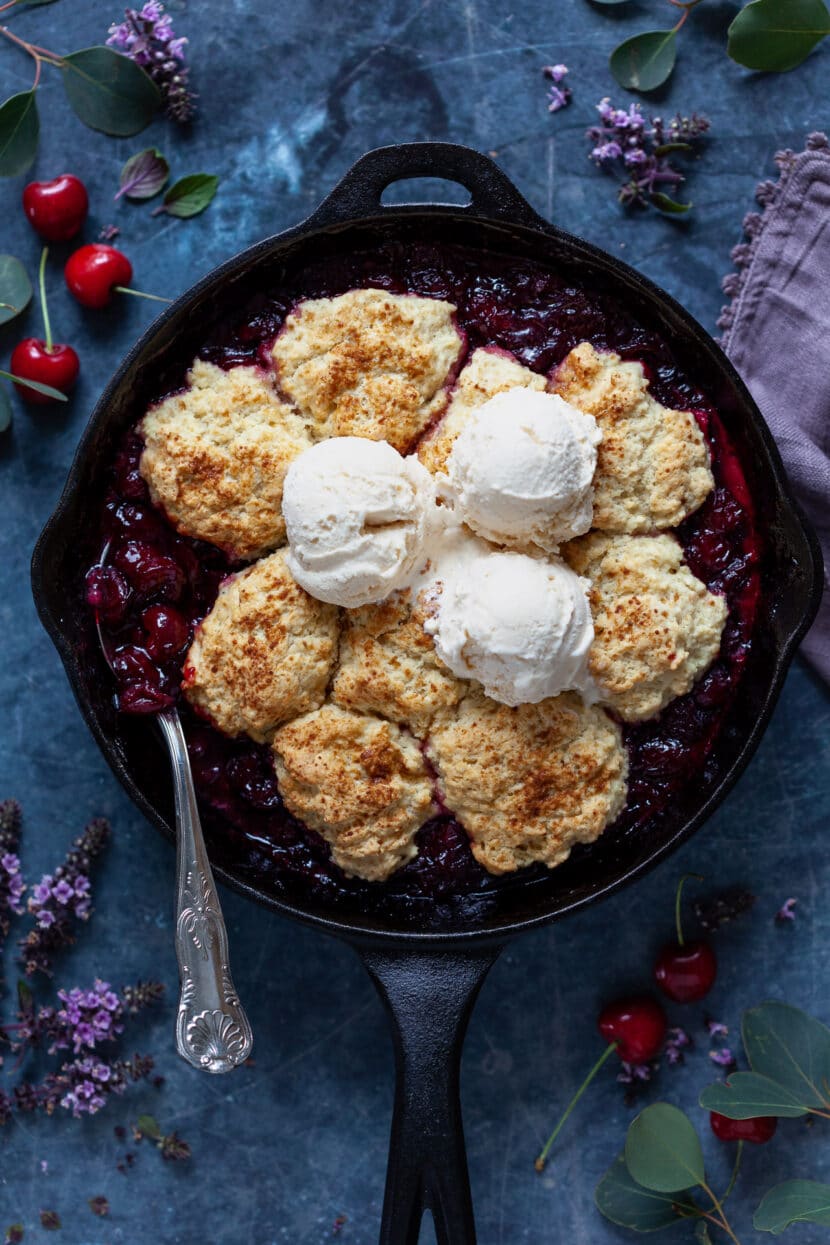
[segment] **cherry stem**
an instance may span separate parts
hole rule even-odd
[[[544,1169],[548,1153],[577,1103],[607,1060],[617,1049],[617,1042],[611,1042],[594,1065],[572,1099],[535,1161],[535,1170],[541,1173]]]
[[[48,255],[48,247],[43,247],[39,268],[39,290],[41,307],[45,336],[45,342],[47,353],[52,353],[53,342],[45,286],[45,272]]]
[[[681,899],[683,887],[687,879],[692,878],[699,881],[705,880],[702,875],[695,873],[685,873],[679,880],[676,891],[675,904],[675,918],[678,947],[684,947],[684,941],[681,918]]]
[[[738,1176],[741,1163],[744,1146],[744,1141],[739,1139],[737,1147],[735,1159],[729,1183],[720,1200],[721,1204],[725,1202],[731,1194],[734,1188]]]
[[[119,285],[113,287],[116,292],[122,293],[164,303],[171,304],[174,300]]]

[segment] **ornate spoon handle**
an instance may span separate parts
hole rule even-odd
[[[230,974],[227,933],[203,838],[184,733],[176,710],[161,712],[157,717],[169,750],[174,780],[177,838],[176,919],[175,940],[181,986],[176,1028],[177,1052],[194,1067],[213,1073],[228,1072],[243,1062],[250,1053],[253,1041],[250,1025],[235,990]]]

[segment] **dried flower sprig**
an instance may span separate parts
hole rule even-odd
[[[22,897],[26,888],[20,870],[20,861],[17,854],[20,838],[22,819],[20,805],[14,800],[0,801],[0,948],[9,931],[11,914],[21,915],[24,911]]]
[[[97,978],[90,988],[57,989],[55,1003],[39,1004],[25,979],[18,983],[16,1020],[0,1029],[0,1039],[17,1057],[15,1072],[34,1049],[49,1055],[71,1051],[71,1056],[37,1082],[21,1079],[9,1089],[0,1088],[0,1125],[8,1121],[14,1112],[42,1111],[49,1115],[61,1108],[76,1117],[99,1112],[112,1094],[122,1094],[130,1082],[148,1078],[154,1066],[152,1058],[136,1054],[130,1059],[114,1058],[110,1052],[124,1029],[127,1019],[158,1000],[164,990],[161,983],[139,981],[116,992],[108,982]],[[62,864],[32,889],[28,907],[37,924],[20,943],[26,973],[50,972],[52,955],[60,948],[75,943],[74,922],[88,919],[91,911],[90,868],[109,840],[109,825],[104,819],[91,821]],[[21,810],[15,801],[0,801],[0,947],[10,925],[9,912],[22,913],[23,883],[17,851],[21,830]]]
[[[141,9],[126,8],[124,21],[110,26],[107,44],[128,57],[148,73],[161,92],[168,116],[181,123],[191,120],[195,111],[196,96],[190,88],[188,67],[185,62],[184,50],[188,40],[174,35],[172,19],[158,0],[148,0]]]
[[[673,190],[685,181],[685,175],[672,165],[670,157],[693,152],[697,142],[710,126],[708,119],[695,113],[688,117],[677,115],[668,122],[659,117],[648,119],[641,114],[640,104],[631,104],[628,110],[615,108],[607,96],[596,106],[601,122],[589,128],[586,135],[593,145],[590,156],[603,169],[620,168],[627,174],[627,180],[619,186],[618,199],[624,205],[652,206],[670,214],[686,213],[693,204],[679,202],[665,191],[664,186]]]
[[[709,933],[716,931],[725,925],[739,918],[751,909],[756,901],[756,896],[743,888],[734,887],[710,896],[694,900],[693,911],[702,929]]]
[[[159,1150],[164,1161],[181,1161],[191,1157],[191,1147],[174,1131],[168,1134],[163,1133],[157,1121],[153,1116],[142,1115],[132,1129],[133,1137],[136,1143],[146,1139],[152,1142]]]
[[[570,104],[572,96],[571,88],[563,83],[569,72],[568,67],[562,64],[543,67],[542,73],[551,83],[548,95],[548,110],[553,113],[559,111]]]
[[[37,923],[20,942],[21,953],[20,958],[28,977],[39,971],[50,976],[52,959],[57,951],[75,943],[75,922],[88,920],[91,910],[91,887],[89,875],[93,861],[102,851],[110,836],[110,828],[106,819],[94,819],[75,842],[65,861],[51,874],[47,874],[32,888],[27,909]]]

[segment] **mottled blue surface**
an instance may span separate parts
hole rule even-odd
[[[117,983],[156,974],[169,985],[168,1003],[136,1026],[128,1043],[155,1054],[165,1087],[140,1086],[92,1121],[22,1117],[0,1133],[0,1229],[20,1218],[30,1241],[188,1245],[234,1241],[323,1245],[341,1215],[343,1245],[371,1245],[378,1227],[391,1100],[391,1058],[381,1004],[351,951],[226,894],[236,978],[256,1031],[256,1064],[224,1080],[198,1076],[172,1054],[172,1006],[176,978],[171,939],[172,852],[128,803],[83,725],[54,652],[36,620],[28,589],[28,561],[35,538],[57,497],[87,412],[118,360],[153,315],[152,305],[126,298],[106,314],[83,312],[64,295],[57,265],[51,275],[54,328],[82,353],[83,378],[67,410],[26,411],[16,402],[14,431],[0,443],[3,554],[0,563],[3,731],[0,794],[19,797],[27,814],[24,865],[30,877],[56,864],[70,838],[96,813],[111,816],[115,836],[96,885],[96,913],[61,977],[70,986],[100,974]],[[543,215],[626,258],[677,296],[712,331],[722,300],[719,285],[757,181],[770,174],[772,152],[827,124],[828,50],[781,78],[750,75],[726,61],[724,31],[737,5],[711,0],[694,13],[683,35],[680,64],[659,109],[704,109],[713,118],[713,137],[689,184],[696,211],[687,222],[621,213],[610,185],[588,162],[583,134],[597,99],[614,91],[605,58],[622,35],[669,22],[668,6],[633,4],[607,11],[580,0],[531,0],[512,8],[495,0],[356,0],[344,5],[278,0],[205,0],[171,7],[190,52],[201,97],[199,121],[187,136],[160,121],[141,139],[117,141],[90,134],[66,111],[56,73],[46,73],[41,98],[44,134],[36,176],[74,170],[92,190],[91,241],[104,223],[118,223],[139,287],[174,296],[230,253],[303,217],[359,154],[386,141],[451,138],[491,153]],[[559,1108],[600,1048],[593,1026],[597,1007],[609,994],[643,983],[654,949],[670,931],[673,887],[683,869],[706,873],[708,887],[742,882],[759,895],[754,912],[719,939],[721,973],[706,1010],[734,1026],[742,1008],[770,995],[797,1003],[829,1020],[828,694],[801,665],[795,666],[759,754],[722,810],[685,849],[630,892],[513,945],[489,976],[470,1026],[463,1075],[465,1117],[481,1245],[537,1245],[558,1240],[590,1245],[633,1239],[602,1221],[591,1206],[595,1181],[618,1152],[630,1114],[609,1069],[578,1111],[547,1173],[535,1176],[531,1161]],[[221,194],[205,215],[188,223],[151,217],[148,209],[110,202],[122,161],[149,141],[165,149],[177,174],[202,169],[222,174]],[[770,1148],[748,1153],[733,1216],[743,1242],[754,1238],[750,1213],[766,1183],[798,1175],[830,1178],[828,1127],[786,1122]],[[63,51],[100,41],[119,7],[65,0],[15,17],[15,30]],[[166,1165],[143,1144],[127,1177],[114,1167],[125,1148],[112,1133],[145,1110],[182,1133],[194,1148],[190,1164]],[[673,1010],[699,1043],[681,1070],[664,1069],[655,1092],[687,1107],[705,1128],[695,1097],[712,1073],[700,1007]],[[38,246],[16,206],[24,178],[0,185],[1,245],[35,267]],[[570,65],[574,105],[549,117],[540,67],[554,60]],[[22,52],[0,45],[0,81],[4,95],[28,87],[30,68]],[[797,924],[776,928],[772,915],[789,894],[799,897]],[[52,1239],[37,1224],[41,1207],[58,1210],[65,1228]],[[728,1157],[706,1136],[718,1185],[724,1183]],[[112,1217],[93,1219],[86,1198],[107,1195]],[[787,1239],[819,1242],[827,1232],[802,1226]],[[6,329],[0,347],[7,358],[17,329]],[[40,332],[34,308],[22,327]]]

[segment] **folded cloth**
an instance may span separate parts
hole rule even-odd
[[[830,268],[830,147],[824,133],[810,134],[803,152],[782,151],[775,156],[780,172],[779,180],[762,182],[755,193],[763,213],[750,213],[742,222],[747,239],[731,252],[738,271],[724,278],[723,289],[731,298],[718,323],[724,332],[721,344],[751,391],[775,437],[796,494],[820,539],[825,561],[825,593],[817,620],[803,643],[802,651],[824,678],[830,681],[830,594],[827,590],[830,564]]]

